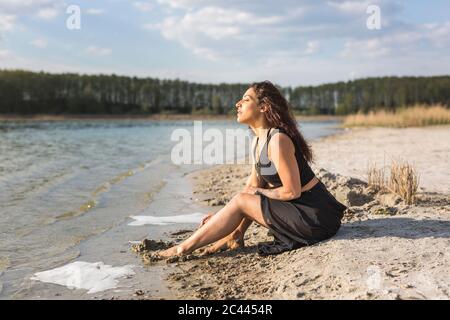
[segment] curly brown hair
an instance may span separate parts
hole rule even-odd
[[[260,106],[265,106],[266,110],[265,115],[268,122],[271,127],[283,129],[292,140],[300,149],[304,159],[308,162],[313,162],[313,156],[312,149],[298,129],[297,123],[293,115],[291,107],[288,102],[278,88],[268,80],[251,84],[250,88],[254,88]]]

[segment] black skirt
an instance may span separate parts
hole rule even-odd
[[[273,242],[258,245],[258,254],[265,255],[277,254],[282,252],[317,243],[335,235],[340,227],[344,211],[347,207],[335,199],[320,180],[314,187],[307,191],[302,193],[299,198],[289,201],[284,201],[272,199],[260,194],[261,204],[261,208],[264,220],[269,228],[269,232],[275,237]]]

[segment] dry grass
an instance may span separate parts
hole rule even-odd
[[[377,192],[385,188],[387,184],[386,182],[385,175],[385,171],[383,166],[380,170],[376,166],[376,165],[373,164],[369,166],[368,171],[368,186],[375,192]]]
[[[419,184],[419,176],[414,166],[406,162],[402,162],[392,161],[390,167],[388,180],[386,177],[384,167],[379,169],[374,165],[370,165],[368,169],[368,185],[373,191],[377,192],[383,190],[394,193],[401,197],[407,204],[414,204],[416,201],[416,195]]]
[[[415,106],[401,109],[396,112],[387,112],[383,110],[376,112],[371,112],[367,115],[360,113],[353,115],[349,115],[344,119],[343,126],[348,127],[353,127],[357,126],[362,127],[371,126],[394,127],[416,127],[436,125],[450,124],[450,109],[441,105],[429,106],[417,105]]]
[[[404,199],[407,204],[412,204],[416,202],[416,195],[419,183],[419,176],[416,172],[414,166],[408,163],[398,163],[394,161],[391,165],[391,172],[388,187],[390,191],[398,195]]]

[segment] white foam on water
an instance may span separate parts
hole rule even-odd
[[[136,240],[136,241],[133,240],[132,242],[131,240],[127,242],[132,245],[135,244],[139,244],[143,241]]]
[[[93,263],[87,262],[77,261],[55,269],[54,269],[36,273],[30,279],[47,283],[51,283],[65,286],[70,289],[87,289],[89,294],[115,288],[120,280],[117,279],[136,274],[132,269],[133,265],[127,265],[120,267],[113,267],[102,262],[97,262]]]
[[[204,213],[197,213],[192,214],[188,215],[168,216],[131,216],[131,218],[135,220],[127,225],[134,226],[140,226],[148,224],[155,225],[164,225],[180,223],[200,223],[202,219],[205,215]]]

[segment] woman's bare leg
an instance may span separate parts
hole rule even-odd
[[[247,218],[244,218],[236,229],[231,233],[223,238],[217,241],[203,251],[204,254],[211,254],[219,251],[228,249],[233,250],[245,246],[244,239],[245,233],[248,228],[252,223],[253,221]]]
[[[244,218],[245,218],[267,227],[262,214],[260,203],[260,195],[241,193],[234,197],[228,204],[209,219],[209,221],[200,228],[192,235],[182,243],[159,253],[160,257],[168,257],[181,254],[188,254],[197,249],[223,238],[231,233],[238,228]]]

